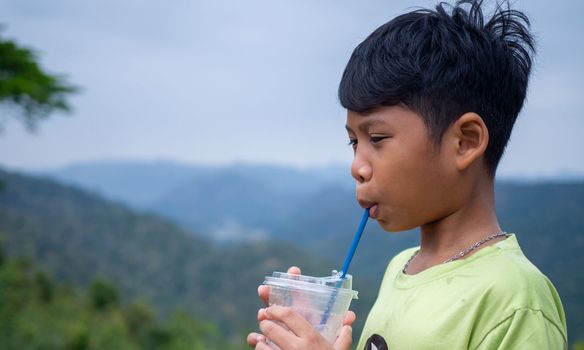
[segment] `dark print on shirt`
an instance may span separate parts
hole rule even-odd
[[[389,349],[387,344],[383,337],[377,334],[373,334],[367,341],[364,349],[362,350],[387,350]]]

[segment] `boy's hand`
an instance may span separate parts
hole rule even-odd
[[[336,350],[341,350],[350,349],[352,342],[352,325],[356,318],[354,311],[348,311],[343,321],[343,326],[337,339],[332,348]],[[266,343],[266,336],[255,332],[249,334],[247,337],[247,343],[251,348],[260,349],[269,349]],[[265,333],[264,329],[262,329],[261,322],[266,320],[266,316],[265,309],[260,309],[258,313],[258,320],[260,323],[260,329]],[[296,347],[290,347],[288,344],[280,347],[284,350],[291,349],[296,349]],[[298,349],[313,349],[313,347],[302,348],[300,343]],[[331,349],[331,345],[327,343],[327,346],[322,349]],[[309,325],[312,330],[319,336],[319,334]],[[258,347],[262,342],[264,347]],[[269,339],[273,339],[272,337],[268,335]],[[306,321],[302,318],[305,323]],[[280,325],[279,327],[283,329]]]
[[[281,309],[289,309],[291,322],[295,322],[305,323],[311,329],[303,328],[309,332],[300,334],[309,341],[320,338],[323,342],[323,349],[335,349],[340,350],[349,349],[352,344],[352,325],[356,318],[354,312],[348,310],[343,322],[343,327],[333,347],[324,340],[304,318],[289,308],[281,307],[277,307]],[[277,318],[279,314],[272,315],[271,312],[269,318],[264,309],[260,309],[258,313],[258,322],[260,322],[260,328],[265,334],[266,332],[262,327],[262,321],[270,322],[286,332],[294,338],[288,337],[284,341],[293,341],[293,343],[287,343],[280,345],[277,341],[273,341],[278,344],[282,350],[292,349],[318,349],[321,347],[316,347],[318,343],[306,343],[306,339],[301,339],[297,336],[271,321],[278,320],[287,325],[288,317],[284,316],[286,320]],[[258,349],[269,349],[270,347],[265,342],[267,337],[262,334],[256,333],[250,333],[247,338],[247,342],[250,347]],[[258,295],[267,307],[268,304],[269,292],[269,286],[262,285],[258,289]],[[301,274],[300,268],[293,266],[288,269],[287,273],[292,274]],[[270,328],[270,323],[266,323],[267,327]],[[277,328],[272,328],[278,332]],[[273,335],[268,338],[273,339]],[[286,310],[285,314],[289,313]]]
[[[298,350],[302,349],[327,350],[349,350],[352,344],[352,328],[348,325],[343,326],[338,337],[333,345],[329,344],[325,338],[317,332],[311,324],[299,314],[291,308],[275,305],[273,305],[265,309],[260,310],[259,317],[263,319],[260,323],[260,328],[264,335],[277,345],[281,350]],[[254,348],[257,350],[264,350],[273,349],[264,341],[259,341]]]

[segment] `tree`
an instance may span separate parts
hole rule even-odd
[[[68,84],[63,76],[49,74],[43,71],[37,62],[36,54],[32,50],[19,46],[15,41],[4,38],[0,32],[0,106],[4,110],[0,115],[5,117],[0,118],[0,132],[7,117],[14,117],[20,120],[29,131],[34,131],[40,121],[45,119],[52,113],[57,110],[68,112],[71,108],[67,100],[67,96],[77,91],[78,88]]]
[[[102,278],[96,278],[92,283],[89,291],[91,303],[93,307],[97,310],[104,310],[110,308],[108,307],[117,306],[119,298],[117,290],[114,285],[113,285],[106,280]]]

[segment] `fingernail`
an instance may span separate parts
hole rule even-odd
[[[260,335],[258,335],[256,339],[258,343],[263,342],[265,342],[265,337]]]

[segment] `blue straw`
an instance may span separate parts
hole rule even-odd
[[[324,313],[321,319],[320,326],[323,326],[328,320],[330,313],[335,302],[338,291],[342,284],[341,280],[345,279],[346,274],[355,252],[369,217],[369,207],[364,212],[361,220],[357,230],[354,236],[353,240],[346,257],[340,274],[340,281],[337,282],[337,287],[332,293]]]
[[[350,247],[341,270],[341,279],[345,278],[347,271],[352,260],[359,242],[369,217],[369,207],[364,212],[359,225],[352,242],[351,247]]]

